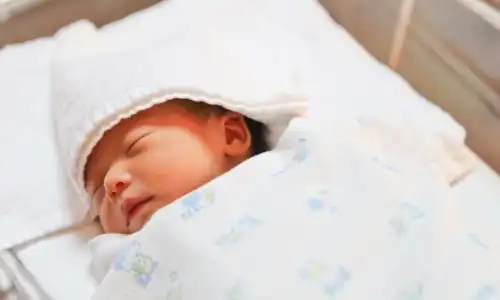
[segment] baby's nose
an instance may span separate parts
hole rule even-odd
[[[117,199],[123,192],[126,187],[126,184],[122,181],[118,181],[113,183],[112,184],[106,185],[106,196],[113,201],[116,201]]]
[[[124,190],[125,184],[121,181],[119,181],[114,184],[112,189],[110,189],[110,192],[111,196],[115,196],[119,193]]]
[[[125,173],[118,173],[120,174],[112,173],[108,173],[105,179],[106,196],[113,201],[117,201],[117,200],[122,194],[125,189],[130,185],[131,179],[129,174]]]

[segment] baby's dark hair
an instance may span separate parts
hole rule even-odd
[[[268,129],[266,125],[261,122],[255,120],[244,116],[244,119],[251,136],[251,151],[252,156],[260,154],[269,150],[269,146],[266,139],[266,135],[268,134]],[[181,101],[183,106],[189,111],[201,116],[208,116],[211,114],[225,114],[228,110],[220,106],[215,105],[211,105],[203,102],[197,102],[185,99],[170,100],[173,101]]]
[[[251,136],[251,145],[252,155],[256,155],[260,154],[269,150],[269,146],[266,137],[268,129],[267,126],[260,122],[247,117],[244,117],[247,126]]]

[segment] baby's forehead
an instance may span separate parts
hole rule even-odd
[[[182,101],[171,100],[161,104],[155,105],[147,109],[140,111],[129,117],[121,120],[115,125],[105,132],[93,148],[87,159],[84,171],[84,178],[86,186],[93,174],[101,172],[99,169],[102,164],[100,162],[109,160],[118,155],[122,148],[126,138],[133,132],[148,130],[148,128],[161,125],[174,117],[178,119],[186,116],[191,119],[196,118],[196,113],[186,108]]]

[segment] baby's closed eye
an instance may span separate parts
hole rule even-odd
[[[125,152],[127,156],[134,156],[140,153],[143,149],[141,146],[142,146],[142,143],[146,137],[150,135],[150,131],[146,133],[142,134],[136,138],[132,140],[131,144],[130,142],[125,151]]]

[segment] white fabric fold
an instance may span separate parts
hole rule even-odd
[[[109,270],[119,250],[126,246],[127,242],[130,242],[130,237],[128,240],[126,235],[116,234],[104,234],[91,239],[88,243],[92,257],[93,258],[90,264],[89,269],[90,275],[93,277],[97,284],[101,283],[106,274]]]

